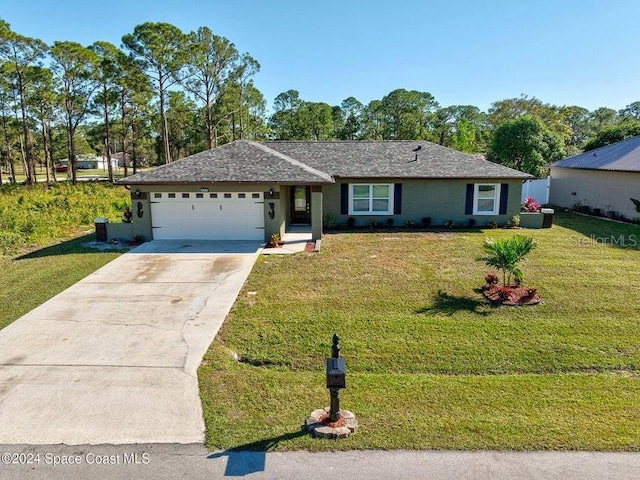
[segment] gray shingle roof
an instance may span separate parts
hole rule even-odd
[[[124,184],[148,184],[167,183],[171,184],[227,182],[232,183],[285,183],[318,184],[334,183],[331,176],[314,168],[258,143],[245,140],[238,140],[213,149],[198,153],[148,171],[137,173],[118,182]]]
[[[283,153],[317,169],[327,172],[336,177],[381,178],[517,178],[524,179],[533,177],[525,173],[445,147],[421,139],[420,141],[352,141],[318,142],[276,141],[263,143],[272,149]],[[417,146],[421,149],[416,152]]]
[[[150,184],[165,183],[170,184],[226,182],[304,184],[322,184],[335,182],[333,177],[368,178],[499,178],[527,179],[533,176],[513,169],[425,141],[350,141],[320,142],[298,141],[257,142],[239,140],[217,148],[199,153],[149,171],[142,172],[117,182],[123,184]]]
[[[551,165],[553,167],[600,170],[619,171],[640,172],[640,136],[636,136],[625,140],[561,160]]]

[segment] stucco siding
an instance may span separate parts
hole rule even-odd
[[[600,208],[603,214],[610,210],[631,219],[636,218],[640,216],[630,198],[640,198],[640,172],[627,172],[551,167],[551,178],[550,203],[561,207],[570,208],[578,204],[595,208]]]
[[[452,180],[448,179],[434,180],[392,179],[374,182],[358,179],[338,179],[335,184],[323,186],[323,204],[324,216],[332,219],[335,225],[345,225],[350,215],[355,218],[357,227],[367,225],[371,219],[383,225],[392,217],[395,226],[402,226],[407,220],[411,220],[418,226],[424,217],[431,217],[431,225],[442,225],[449,220],[453,220],[456,225],[467,225],[470,218],[476,219],[477,225],[482,226],[492,221],[505,224],[520,211],[520,200],[522,184],[521,180],[486,180],[470,179]],[[347,183],[385,183],[402,184],[401,207],[401,213],[393,215],[355,215],[341,214],[341,184]],[[465,215],[467,183],[509,183],[507,213],[503,215]]]

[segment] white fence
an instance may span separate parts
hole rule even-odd
[[[536,201],[544,205],[549,202],[549,196],[551,177],[547,177],[546,179],[532,180],[528,180],[523,183],[522,190],[521,203],[525,203],[525,198],[529,196],[533,197]]]

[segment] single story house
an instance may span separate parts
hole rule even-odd
[[[567,208],[582,206],[600,210],[602,214],[612,212],[630,219],[640,217],[631,198],[640,199],[640,135],[625,140],[561,160],[550,166],[551,185],[550,194],[550,203]]]
[[[82,170],[97,169],[101,169],[107,171],[109,162],[106,156],[78,156],[76,161],[77,169]],[[118,169],[119,165],[118,159],[112,156],[111,161],[112,166],[113,170]],[[58,162],[61,166],[69,167],[69,159],[64,159]]]
[[[314,240],[321,237],[323,224],[346,225],[351,217],[357,226],[367,226],[371,220],[386,226],[389,218],[398,227],[410,220],[419,226],[423,218],[430,217],[432,225],[442,225],[449,221],[466,226],[472,218],[481,226],[493,221],[505,224],[520,211],[521,183],[533,176],[426,141],[276,141],[260,142],[238,140],[123,179],[118,182],[131,188],[133,220],[137,234],[146,239],[215,239],[268,241],[273,233],[284,234],[292,224],[310,225]]]

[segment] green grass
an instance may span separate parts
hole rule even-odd
[[[539,244],[523,264],[526,285],[537,288],[544,302],[540,306],[520,308],[490,306],[477,291],[489,269],[480,262],[484,237],[505,238],[514,234],[509,230],[397,233],[346,233],[326,235],[320,254],[261,257],[199,372],[209,448],[344,449],[379,448],[640,450],[640,312],[638,308],[640,296],[640,227],[559,212],[553,229],[526,230]],[[354,411],[363,427],[350,439],[338,442],[316,440],[297,434],[301,422],[312,410],[329,404],[323,381],[324,358],[329,354],[332,332],[341,334],[342,351],[347,360],[349,388],[343,392],[343,407]],[[233,361],[230,353],[237,352],[245,362]]]
[[[8,257],[0,257],[0,270],[2,274],[0,278],[0,329],[6,326],[18,318],[112,260],[123,252],[100,252],[94,249],[83,247],[82,243],[90,240],[93,236],[89,235],[55,245],[20,256],[14,258]]]

